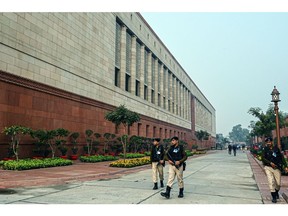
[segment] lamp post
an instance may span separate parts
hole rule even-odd
[[[276,131],[277,141],[277,145],[281,152],[280,136],[279,123],[278,110],[279,110],[278,106],[278,102],[280,102],[279,96],[280,94],[276,88],[276,86],[274,86],[274,88],[271,94],[272,95],[272,99],[271,102],[274,102],[274,109],[276,116]]]

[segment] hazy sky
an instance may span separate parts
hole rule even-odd
[[[241,124],[243,128],[248,128],[251,120],[258,120],[248,113],[249,108],[254,107],[259,107],[265,112],[268,108],[271,101],[271,93],[275,84],[280,94],[279,110],[288,112],[288,13],[268,13],[258,12],[254,13],[242,12],[225,12],[221,13],[209,12],[159,12],[153,13],[149,12],[147,13],[141,13],[152,28],[206,97],[216,110],[216,132],[227,136],[235,125]]]

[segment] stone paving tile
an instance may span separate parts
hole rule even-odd
[[[0,189],[7,189],[11,188],[35,186],[56,185],[65,184],[70,182],[95,180],[104,179],[118,178],[123,175],[132,173],[147,169],[150,169],[150,165],[132,168],[119,168],[109,167],[109,162],[101,162],[92,164],[90,163],[83,163],[75,160],[73,166],[58,167],[21,171],[0,170]],[[248,150],[246,153],[254,175],[255,180],[262,197],[264,204],[272,204],[271,197],[265,172],[264,172],[262,163],[255,159]],[[282,176],[282,187],[280,191],[280,199],[276,204],[287,204],[288,186],[288,176]],[[206,155],[196,155],[192,157],[201,157]],[[209,151],[206,153],[211,154],[216,151]]]

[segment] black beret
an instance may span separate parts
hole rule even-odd
[[[180,139],[176,136],[175,136],[171,138],[171,142],[173,140],[178,140]]]
[[[160,142],[161,139],[159,138],[154,138],[151,140],[155,141]]]

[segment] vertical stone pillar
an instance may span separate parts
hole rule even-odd
[[[158,94],[159,90],[157,89],[159,89],[158,82],[158,58],[153,59],[155,60],[154,69],[154,84],[155,82],[154,88],[155,106],[158,106]]]
[[[176,79],[176,94],[177,92],[176,99],[176,113],[179,117],[179,113],[180,101],[180,83],[178,79]]]
[[[143,45],[141,45],[141,59],[140,74],[140,96],[143,100],[144,98],[144,66],[145,50],[145,46]]]
[[[194,97],[191,93],[191,124],[192,136],[194,140],[195,138],[195,124],[196,122],[195,117],[196,113],[195,108],[195,95]]]
[[[151,65],[152,59],[152,54],[150,50],[148,53],[148,59],[147,57],[148,65],[148,81],[147,85],[148,89],[148,101],[151,102],[151,97],[152,81],[152,72],[151,67],[152,63]]]
[[[121,58],[120,75],[120,88],[124,90],[125,90],[125,83],[126,67],[126,33],[127,27],[123,25],[121,29]]]
[[[180,116],[183,117],[183,109],[184,105],[183,102],[184,104],[183,95],[183,84],[181,84],[180,87],[180,108],[179,106],[180,112]]]
[[[187,88],[186,90],[186,101],[187,99],[186,108],[186,117],[187,121],[189,118],[189,112],[190,108],[189,110],[190,102],[189,104],[190,99],[189,96],[189,92]]]
[[[191,118],[191,95],[190,91],[187,92],[188,96],[187,94],[188,103],[187,110],[187,116],[188,114],[187,119],[190,120]]]
[[[131,81],[131,94],[134,95],[135,95],[136,89],[136,37],[134,34],[132,37],[131,55],[131,79],[130,77]]]
[[[173,105],[172,110],[172,111],[175,115],[176,113],[176,106],[177,100],[176,102],[177,97],[176,92],[176,78],[173,74],[172,77],[172,91],[173,89],[172,96],[172,102],[173,100],[172,107]]]
[[[163,109],[164,108],[163,105],[163,91],[164,93],[163,86],[163,76],[164,78],[163,74],[164,72],[163,68],[163,64],[161,64],[160,67],[159,75],[158,79],[160,79],[160,83],[158,87],[158,91],[160,94],[159,103],[160,101],[160,105]]]
[[[165,81],[165,88],[163,90],[165,98],[165,100],[163,100],[163,103],[165,103],[165,110],[168,110],[168,101],[169,97],[168,92],[168,69],[166,68],[164,68],[164,71],[165,75],[163,81],[164,83]]]
[[[186,119],[187,119],[187,102],[186,91],[186,87],[184,87],[183,90],[183,99],[184,99],[183,103],[184,101],[183,106],[183,118]]]
[[[173,88],[172,80],[173,78],[172,73],[168,73],[169,84],[168,89],[169,87],[169,98],[170,102],[169,109],[172,114],[173,112],[173,108],[172,110],[173,102],[172,104],[173,100],[172,94]]]

